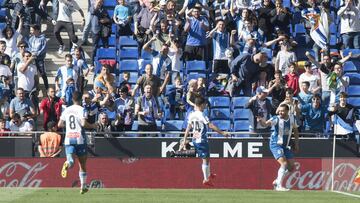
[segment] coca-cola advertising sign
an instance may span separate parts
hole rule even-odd
[[[89,158],[87,166],[88,170],[88,187],[100,188],[203,188],[202,183],[201,160],[196,158],[150,159],[126,158],[122,159],[112,158]],[[58,158],[31,158],[27,159],[15,158],[9,159],[0,159],[0,187],[79,187],[78,168],[77,164],[70,170],[66,179],[61,178],[60,171],[63,163],[66,159]],[[274,159],[265,158],[261,159],[237,158],[211,159],[211,170],[218,175],[215,181],[215,188],[252,189],[272,189],[271,184],[277,174],[278,164]],[[331,159],[310,159],[296,159],[294,171],[286,176],[283,183],[287,187],[292,189],[307,190],[331,190]],[[352,183],[356,175],[356,171],[360,169],[360,159],[337,159],[335,163],[334,178],[334,189],[344,191],[360,191],[360,187]]]

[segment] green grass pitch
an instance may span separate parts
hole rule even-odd
[[[88,203],[93,202],[106,203],[111,202],[134,203],[210,203],[245,202],[256,203],[260,202],[273,203],[344,203],[360,202],[360,198],[352,197],[336,193],[321,191],[301,191],[279,192],[268,190],[229,190],[207,189],[119,189],[91,189],[88,193],[81,195],[78,188],[39,188],[35,189],[17,188],[0,188],[0,202],[11,202],[28,203],[32,202],[41,203],[79,203],[84,202]],[[360,196],[360,192],[353,193]]]

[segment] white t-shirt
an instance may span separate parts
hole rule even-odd
[[[280,50],[277,55],[276,60],[276,61],[279,65],[279,70],[281,70],[283,76],[287,75],[289,73],[289,69],[288,68],[291,62],[296,62],[297,60],[295,53],[291,51],[288,51]]]
[[[182,65],[181,57],[183,54],[183,52],[181,48],[179,48],[177,54],[174,49],[170,47],[169,50],[169,51],[168,55],[172,62],[172,71],[175,71],[180,72]]]
[[[76,1],[74,0],[59,0],[59,11],[57,21],[70,22],[72,23],[73,22],[72,17],[72,13],[76,11],[76,10],[80,10],[80,8]]]
[[[34,79],[37,74],[37,69],[34,65],[30,64],[25,72],[23,73],[20,72],[20,66],[21,68],[24,64],[24,62],[22,62],[18,65],[17,69],[18,77],[18,87],[20,87],[24,89],[26,91],[30,91],[34,88],[35,84],[35,80]]]
[[[300,75],[299,80],[299,86],[301,87],[302,82],[307,81],[310,83],[309,90],[310,91],[314,91],[312,90],[319,87],[319,83],[318,83],[320,79],[319,76],[313,74],[309,76],[304,73]]]
[[[14,56],[17,51],[17,39],[20,34],[18,33],[20,32],[15,31],[13,35],[10,39],[6,39],[2,34],[2,32],[0,32],[0,40],[7,42],[6,43],[6,47],[5,54],[9,55],[10,57]]]
[[[12,76],[12,73],[9,67],[5,65],[0,64],[0,76],[5,76],[9,77],[7,76]]]
[[[73,106],[68,107],[63,111],[61,115],[60,120],[65,121],[66,127],[66,131],[64,144],[66,145],[75,144],[86,144],[85,139],[85,133],[81,124],[81,119],[85,119],[84,114],[84,109],[82,106],[76,105],[71,105]]]

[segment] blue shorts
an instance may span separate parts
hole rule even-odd
[[[198,143],[193,142],[193,144],[195,148],[196,152],[198,155],[198,157],[203,158],[209,158],[210,156],[209,150],[209,146],[208,142],[204,142]]]
[[[87,146],[86,144],[82,144],[76,145],[78,144],[74,144],[70,145],[65,145],[65,149],[66,155],[71,154],[75,154],[79,157],[86,155],[87,155]]]
[[[285,157],[287,159],[292,159],[294,157],[293,153],[290,149],[276,144],[277,145],[270,145],[270,149],[275,159],[277,160],[282,157]]]

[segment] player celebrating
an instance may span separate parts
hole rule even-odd
[[[202,163],[202,170],[204,178],[203,184],[209,186],[213,186],[212,180],[216,175],[210,173],[210,168],[209,157],[210,157],[208,140],[207,135],[207,127],[208,127],[220,134],[224,135],[226,138],[228,135],[228,133],[220,130],[214,125],[210,123],[208,118],[204,115],[203,111],[206,107],[207,103],[203,97],[195,97],[195,107],[194,111],[189,114],[188,119],[188,125],[183,139],[184,145],[186,145],[186,140],[192,128],[192,141],[198,156],[202,158],[203,162]]]
[[[86,169],[87,152],[86,137],[83,127],[90,128],[94,128],[94,126],[86,122],[84,115],[84,109],[81,105],[81,96],[80,92],[74,92],[72,97],[73,105],[65,109],[60,118],[58,125],[58,127],[63,128],[64,126],[64,121],[66,124],[66,131],[64,145],[65,145],[66,159],[67,159],[64,163],[61,172],[61,176],[66,179],[67,175],[67,170],[71,168],[74,164],[73,154],[76,154],[78,158],[80,168],[79,173],[81,188],[80,193],[83,194],[87,192],[86,181],[87,176]]]
[[[293,153],[290,149],[289,144],[291,138],[292,132],[294,132],[295,142],[295,147],[294,151],[296,152],[299,150],[298,137],[298,127],[296,123],[293,115],[289,115],[289,106],[286,104],[282,104],[279,106],[278,113],[279,115],[273,117],[267,121],[260,117],[257,119],[260,124],[267,127],[271,126],[275,126],[275,129],[271,136],[270,141],[270,149],[273,155],[280,165],[280,167],[278,171],[278,175],[276,179],[273,183],[276,191],[288,191],[290,190],[282,186],[282,181],[285,175],[288,171],[292,171],[294,164],[293,157]]]

